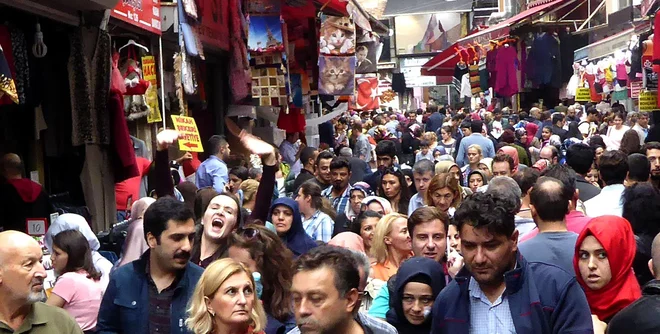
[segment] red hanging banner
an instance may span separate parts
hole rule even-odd
[[[224,0],[201,0],[197,2],[198,4],[198,14],[201,18],[201,23],[199,26],[199,34],[202,42],[206,45],[226,50],[230,50],[229,41],[229,22],[228,1]]]
[[[161,28],[160,5],[160,0],[120,0],[115,8],[111,11],[111,16],[135,26],[158,35],[162,35]]]

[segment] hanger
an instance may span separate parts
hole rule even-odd
[[[454,47],[454,48],[457,53],[459,57],[459,62],[457,63],[461,64],[463,64],[465,63],[463,57],[461,49],[457,46],[458,47]]]
[[[144,50],[148,53],[149,53],[149,49],[146,47],[140,44],[139,44],[132,39],[130,39],[127,44],[126,44],[118,49],[119,54],[120,53],[122,49],[130,45],[133,45],[138,47]]]

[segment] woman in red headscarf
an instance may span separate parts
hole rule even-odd
[[[579,284],[583,287],[593,315],[597,316],[602,321],[607,322],[622,309],[641,297],[640,287],[631,268],[635,256],[636,248],[635,238],[630,224],[626,219],[616,216],[602,216],[593,219],[587,224],[578,237],[575,248],[574,267]]]
[[[511,157],[512,158],[514,162],[514,166],[512,166],[513,174],[517,173],[519,169],[520,160],[519,157],[518,152],[515,147],[509,146],[504,146],[498,150],[498,154],[502,153],[507,155]]]

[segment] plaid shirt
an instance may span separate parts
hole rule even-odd
[[[334,223],[330,216],[318,210],[308,219],[303,221],[303,227],[305,231],[312,239],[316,240],[320,240],[326,243],[330,241],[332,237],[334,227]]]
[[[351,185],[349,184],[343,193],[340,197],[333,198],[332,193],[334,186],[331,186],[322,191],[322,196],[330,200],[337,214],[345,213],[350,200],[350,193],[352,189]]]

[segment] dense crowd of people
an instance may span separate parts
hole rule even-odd
[[[206,147],[210,157],[196,166],[193,180],[173,183],[168,150],[179,138],[175,130],[159,132],[153,170],[159,181],[153,198],[145,197],[132,204],[126,238],[119,260],[110,261],[99,253],[99,241],[81,215],[63,214],[49,228],[44,241],[51,263],[41,263],[42,252],[37,241],[18,231],[0,233],[0,333],[236,333],[240,334],[325,333],[651,333],[660,330],[660,319],[654,314],[660,302],[660,141],[647,113],[629,112],[616,104],[604,111],[591,104],[559,106],[551,110],[536,106],[525,112],[492,105],[471,110],[432,106],[426,110],[361,112],[342,116],[320,126],[321,147],[305,146],[297,133],[288,133],[279,148],[229,124],[229,129],[249,153],[240,163],[229,165],[232,149],[222,136],[213,136]],[[3,159],[2,170],[6,179],[20,167],[13,157]],[[54,269],[57,278],[53,288],[44,293],[45,266]]]

